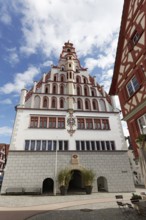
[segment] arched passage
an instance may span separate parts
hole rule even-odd
[[[107,178],[106,180],[106,178],[101,176],[101,178],[100,176],[97,180],[97,184],[98,192],[108,192]]]
[[[74,193],[75,192],[84,192],[85,190],[84,191],[83,177],[82,172],[79,170],[73,170],[70,172],[73,172],[72,178],[69,183],[68,192]]]
[[[44,194],[53,193],[54,182],[51,178],[47,178],[43,181],[43,185],[42,192]]]

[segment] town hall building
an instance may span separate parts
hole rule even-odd
[[[85,169],[90,169],[94,171],[95,175],[93,186],[93,192],[97,192],[101,189],[108,192],[129,192],[134,191],[133,179],[127,154],[127,150],[123,133],[118,109],[116,108],[113,97],[108,95],[104,90],[103,86],[100,86],[96,81],[96,77],[89,75],[87,68],[81,67],[80,62],[76,54],[75,49],[72,43],[66,42],[63,47],[57,67],[52,65],[50,71],[44,74],[39,82],[34,82],[33,86],[29,91],[22,89],[19,103],[16,108],[16,116],[10,145],[10,149],[1,192],[3,194],[14,191],[21,191],[25,193],[34,192],[40,190],[41,193],[59,193],[59,185],[57,181],[57,176],[60,170],[67,169],[74,171],[71,182],[67,191],[84,191],[84,185],[82,179],[82,171]]]

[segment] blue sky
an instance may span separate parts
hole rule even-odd
[[[87,67],[90,74],[95,75],[99,84],[104,85],[106,91],[108,92],[110,85],[113,71],[119,30],[123,5],[123,0],[73,0],[0,0],[0,51],[1,51],[0,66],[0,143],[9,143],[15,116],[15,107],[19,102],[19,95],[22,88],[26,87],[27,89],[31,88],[33,81],[39,79],[43,73],[48,71],[52,63],[56,65],[63,45],[68,40],[74,44],[79,59],[80,59],[82,67]]]

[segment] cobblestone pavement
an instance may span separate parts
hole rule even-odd
[[[115,198],[115,194],[122,194],[124,198],[124,202],[130,202],[131,193],[93,193],[90,195],[86,195],[52,196],[0,196],[0,220],[26,220],[24,219],[31,220],[74,220],[95,220],[93,219],[100,220],[134,220],[138,219],[145,220],[146,217],[139,216],[134,212],[127,212],[126,215],[121,212],[117,206]],[[146,192],[146,189],[137,189],[135,193]]]

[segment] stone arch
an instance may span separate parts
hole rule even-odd
[[[89,99],[85,99],[85,110],[91,110],[90,100]]]
[[[51,193],[52,194],[53,193],[54,183],[53,179],[51,178],[48,178],[44,179],[42,186],[42,192],[43,194],[47,194]]]
[[[52,88],[52,92],[53,94],[57,94],[57,89],[58,91],[57,84],[53,84]]]
[[[96,97],[96,90],[95,89],[91,89],[91,93],[92,97]]]
[[[52,97],[51,106],[51,108],[57,108],[57,101],[56,97]]]
[[[76,76],[76,81],[77,83],[81,83],[81,77],[80,76]]]
[[[64,93],[64,87],[65,87],[62,83],[60,86],[60,94],[63,95]]]
[[[40,108],[40,103],[41,99],[40,96],[36,95],[34,98],[34,108]]]
[[[82,95],[82,89],[80,85],[77,85],[77,94],[78,96]]]
[[[103,176],[101,176],[97,178],[97,186],[98,192],[108,192],[108,184],[107,179]]]
[[[83,109],[83,104],[82,99],[78,98],[77,101],[77,109]]]
[[[88,83],[88,81],[87,77],[84,76],[83,79],[83,83],[86,84]]]
[[[106,111],[106,108],[105,101],[102,99],[99,100],[100,106],[101,111]]]
[[[83,192],[85,191],[84,187],[85,189],[84,185],[83,174],[81,170],[79,169],[73,169],[71,170],[72,174],[72,178],[69,183],[68,190],[68,192]]]
[[[65,82],[65,76],[62,74],[61,73],[60,80],[61,82]]]
[[[48,97],[44,96],[43,99],[43,108],[48,108],[49,102]]]
[[[60,105],[60,108],[64,108],[64,105],[65,101],[63,97],[61,97],[59,101]]]
[[[99,111],[98,110],[98,103],[96,99],[94,99],[92,100],[92,104],[93,110]]]
[[[84,96],[89,96],[89,90],[88,86],[84,86]]]

